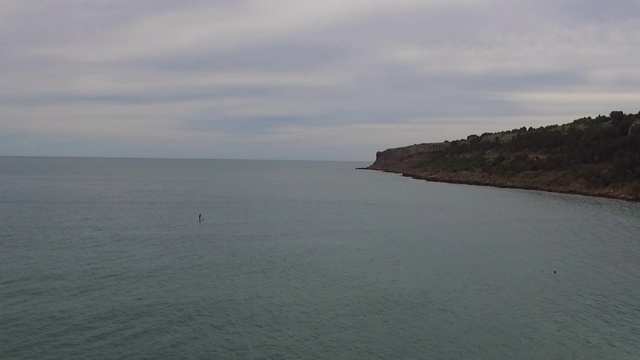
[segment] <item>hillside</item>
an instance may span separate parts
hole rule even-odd
[[[568,124],[535,128],[524,128],[501,132],[467,136],[467,139],[441,143],[420,144],[377,152],[376,161],[366,169],[400,173],[404,175],[424,180],[540,190],[607,197],[629,200],[640,201],[640,114],[626,114],[615,110],[608,116],[589,117],[576,120]]]

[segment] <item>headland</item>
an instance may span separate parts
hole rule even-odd
[[[612,198],[640,202],[640,114],[626,114],[614,110],[609,116],[585,117],[567,124],[533,128],[523,128],[500,132],[471,135],[464,139],[439,143],[427,143],[389,149],[377,153],[375,162],[366,169],[397,173],[410,177],[430,181],[537,190]]]

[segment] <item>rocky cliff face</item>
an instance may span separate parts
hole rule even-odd
[[[631,125],[628,132],[628,136],[632,136],[635,135],[640,134],[640,120],[635,120]]]
[[[404,147],[388,149],[377,153],[375,162],[367,169],[389,171],[399,171],[406,170],[418,167],[425,162],[431,160],[437,152],[445,149],[450,145],[447,143],[424,143]]]

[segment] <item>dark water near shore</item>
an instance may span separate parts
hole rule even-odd
[[[640,204],[567,195],[425,182],[384,173],[353,170],[362,163],[248,161],[36,158],[0,158],[0,359],[357,359],[637,359],[640,354]],[[201,212],[205,222],[196,221]]]

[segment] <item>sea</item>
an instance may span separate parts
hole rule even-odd
[[[640,203],[531,191],[428,182],[380,172],[355,170],[369,164],[358,162],[0,157],[0,359],[640,359]]]

